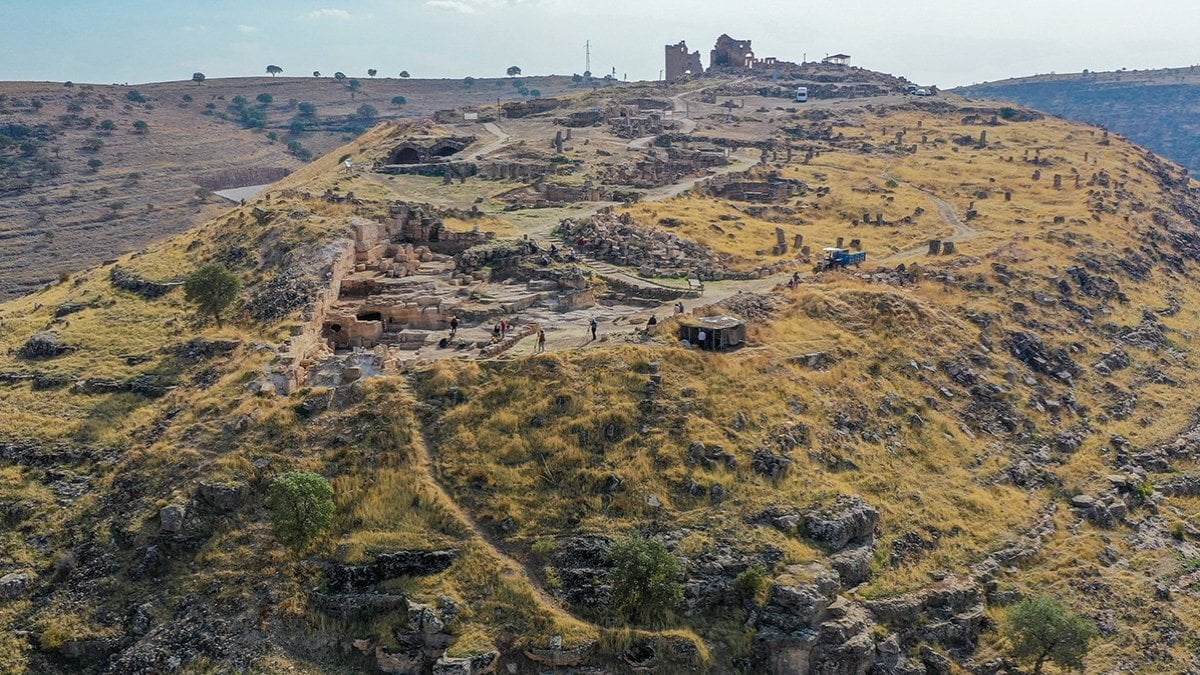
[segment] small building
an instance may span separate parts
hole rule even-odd
[[[822,61],[822,63],[841,66],[848,66],[851,56],[847,54],[833,54],[835,55],[826,56]]]
[[[681,340],[685,340],[701,349],[716,351],[730,349],[745,344],[747,336],[746,322],[739,318],[727,315],[716,316],[684,316],[679,321],[680,330],[679,335]],[[703,340],[699,339],[701,331],[705,334]]]

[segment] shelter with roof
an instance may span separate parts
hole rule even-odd
[[[747,336],[747,328],[745,320],[729,315],[719,315],[715,316],[684,316],[679,319],[679,338],[702,349],[718,351],[733,348],[745,344]],[[701,340],[701,332],[705,336]]]

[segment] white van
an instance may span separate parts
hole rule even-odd
[[[795,102],[800,103],[804,103],[808,101],[808,91],[807,87],[799,87],[796,92],[795,98]]]

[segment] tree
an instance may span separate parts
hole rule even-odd
[[[144,135],[148,133],[149,129],[149,126],[147,122],[143,120],[137,120],[132,125],[134,132],[140,135]]]
[[[378,117],[378,110],[374,107],[368,104],[364,104],[357,109],[358,117],[366,121],[372,121]]]
[[[267,105],[271,104],[273,101],[273,96],[268,93],[261,93],[255,98],[260,104]]]
[[[350,79],[347,84],[349,89],[351,93],[352,100],[354,100],[356,93],[361,89],[361,83],[356,79]]]
[[[377,74],[377,69],[371,68],[367,70],[367,72],[368,76],[374,78]]]
[[[126,94],[125,98],[130,101],[136,103],[142,103],[146,102],[146,98],[136,89],[132,89]]]
[[[537,89],[532,89],[528,92],[531,97],[536,98],[540,98],[541,96],[541,91]]]
[[[1033,662],[1033,675],[1041,675],[1044,663],[1048,660],[1055,662],[1063,669],[1083,671],[1083,661],[1089,649],[1089,643],[1098,633],[1092,621],[1068,608],[1056,599],[1048,597],[1033,597],[1020,601],[1012,607],[1004,623],[1004,633],[1011,644],[1014,657],[1020,660]]]
[[[105,132],[110,132],[115,130],[116,126],[115,122],[110,119],[105,119],[100,122],[97,127],[100,131]]]
[[[32,108],[36,111],[40,111],[44,105],[42,100],[36,98],[31,100],[31,104]]]
[[[399,77],[403,79],[408,79],[410,76],[409,72],[406,70],[399,72]]]
[[[636,536],[613,544],[608,555],[611,566],[610,578],[613,608],[627,619],[646,623],[659,621],[683,599],[683,587],[679,580],[683,574],[682,564],[661,543]]]
[[[191,79],[198,84],[204,82],[206,78],[205,74],[201,72],[194,72]]]
[[[92,172],[96,172],[103,164],[101,160],[94,158],[88,160],[87,165]]]
[[[283,72],[282,68],[276,65],[268,65],[266,68],[266,72],[270,74],[273,77],[278,74]]]
[[[472,88],[476,81],[474,77],[468,76],[463,79],[464,85],[468,88]]]
[[[336,80],[341,81],[346,79],[346,75],[342,72],[340,71],[336,71],[338,72],[335,72],[334,76]]]
[[[188,300],[197,304],[202,312],[212,315],[220,328],[222,324],[221,313],[238,297],[241,287],[240,279],[223,265],[216,263],[205,266],[189,275],[184,284],[185,295]]]
[[[277,538],[285,545],[297,551],[303,550],[332,524],[335,507],[333,489],[329,481],[320,475],[309,472],[288,472],[276,478],[269,488],[266,505],[271,515],[272,524]]]
[[[300,102],[297,107],[299,112],[304,115],[314,115],[317,109],[314,103],[310,102]]]
[[[322,77],[320,71],[314,71],[313,73],[313,77],[316,78]]]
[[[407,104],[407,99],[403,96],[396,96],[391,99],[391,103],[397,106],[403,106]]]
[[[514,77],[519,76],[522,72],[521,68],[515,65],[508,67],[506,72],[509,77]]]

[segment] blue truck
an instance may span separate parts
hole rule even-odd
[[[838,269],[852,265],[858,266],[866,260],[866,252],[852,252],[848,249],[842,248],[824,248],[825,257],[820,260],[814,268],[814,272],[820,272]]]

